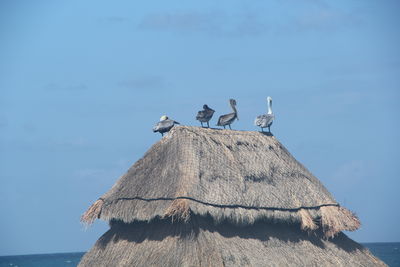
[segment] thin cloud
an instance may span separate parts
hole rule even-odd
[[[130,20],[126,17],[120,16],[108,16],[106,17],[102,17],[97,20],[101,23],[103,23],[118,24],[127,22]]]
[[[366,183],[367,181],[376,175],[376,167],[371,162],[367,162],[362,160],[352,160],[344,163],[340,166],[332,173],[331,180],[332,183],[345,185],[350,188],[358,186],[360,184]]]
[[[234,37],[258,35],[268,32],[268,28],[260,19],[260,17],[253,13],[245,13],[233,16],[225,13],[217,11],[205,13],[188,11],[186,12],[163,14],[153,14],[145,16],[139,24],[139,29],[157,31],[166,31],[180,33],[201,33],[215,36]]]
[[[358,14],[332,7],[325,2],[320,0],[304,0],[301,5],[293,3],[294,12],[285,19],[272,19],[274,17],[257,10],[248,10],[234,14],[230,14],[220,11],[204,12],[192,11],[169,13],[150,14],[145,16],[138,25],[138,29],[153,31],[164,31],[184,34],[193,33],[200,33],[214,36],[233,37],[259,36],[269,34],[292,34],[298,32],[328,32],[340,29],[349,25],[356,25],[361,21]]]
[[[351,15],[337,10],[327,9],[323,9],[316,12],[310,12],[297,18],[292,22],[293,30],[300,31],[333,31],[341,28],[349,24],[353,24],[355,21],[355,17]]]
[[[5,128],[8,126],[8,123],[6,119],[4,118],[0,118],[0,128],[4,129]]]
[[[192,32],[199,32],[216,33],[220,31],[221,23],[220,18],[221,20],[222,13],[211,13],[189,12],[183,12],[185,13],[165,14],[152,14],[145,16],[139,24],[139,29],[162,31]]]
[[[253,13],[249,13],[242,15],[238,24],[236,24],[231,33],[232,36],[256,36],[265,34],[269,32],[271,27],[264,22],[263,23],[259,16]]]
[[[44,89],[47,91],[65,91],[74,92],[83,91],[88,89],[87,85],[86,85],[82,83],[78,84],[62,85],[55,83],[50,83],[46,85],[45,84]]]
[[[146,76],[144,77],[140,77],[133,79],[126,80],[118,82],[118,86],[123,88],[138,89],[148,89],[155,90],[164,88],[168,85],[167,84],[163,77],[157,76]]]
[[[356,26],[362,21],[360,15],[354,11],[341,9],[331,6],[327,2],[320,0],[303,0],[303,4],[296,9],[296,11],[286,23],[278,24],[275,29],[277,33],[309,32],[329,32],[341,29],[350,26]]]
[[[53,148],[60,149],[93,149],[98,147],[94,144],[90,142],[85,138],[81,137],[77,137],[75,138],[70,138],[54,140],[49,140],[47,144],[49,146]]]
[[[356,183],[362,180],[362,178],[366,176],[368,172],[368,168],[364,161],[358,160],[354,160],[345,163],[337,168],[335,172],[333,173],[332,178],[335,181],[343,183],[356,182]]]
[[[109,173],[104,169],[92,169],[86,168],[88,169],[82,169],[75,172],[75,175],[81,178],[95,178],[104,177]]]
[[[22,127],[23,127],[24,132],[31,134],[32,133],[36,132],[37,128],[35,124],[28,122],[26,123],[24,123]]]

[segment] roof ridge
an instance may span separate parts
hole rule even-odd
[[[275,137],[272,133],[255,131],[237,130],[226,129],[212,128],[207,128],[195,126],[177,125],[170,130],[170,133],[174,133],[179,130],[184,130],[195,134],[199,134],[199,132],[202,131],[204,132],[207,131],[207,134],[218,135],[226,135],[228,131],[229,133],[227,134],[231,135],[235,135],[254,136],[260,136]],[[195,129],[200,130],[200,131],[196,131]]]

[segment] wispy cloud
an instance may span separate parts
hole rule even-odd
[[[81,178],[87,178],[87,179],[103,177],[107,175],[108,173],[108,171],[104,169],[92,169],[88,168],[86,169],[82,169],[75,172],[75,175]]]
[[[74,176],[80,179],[83,179],[87,181],[95,180],[96,181],[106,181],[108,185],[109,181],[113,181],[123,174],[129,167],[132,163],[130,160],[126,159],[119,159],[110,166],[107,168],[85,168],[78,170],[74,172]]]
[[[36,125],[30,122],[27,122],[23,124],[23,129],[26,133],[30,134],[36,132],[37,129]]]
[[[5,118],[1,117],[0,118],[0,128],[6,128],[8,124],[7,120]]]
[[[194,11],[162,13],[146,15],[141,21],[138,26],[141,30],[166,31],[178,33],[199,33],[217,36],[230,37],[258,36],[268,34],[291,34],[297,32],[328,31],[332,31],[351,24],[355,24],[359,22],[357,14],[335,8],[320,0],[303,0],[301,4],[293,5],[291,9],[291,13],[283,18],[278,18],[269,14],[265,14],[258,10],[247,10],[232,14],[217,10],[209,12],[202,12]]]
[[[346,28],[350,26],[356,26],[360,24],[362,20],[360,11],[348,8],[346,9],[337,7],[339,6],[330,1],[318,0],[304,0],[299,2],[298,5],[293,15],[289,18],[287,22],[278,27],[278,30],[286,33],[295,32],[310,32],[314,31],[319,32],[329,32]]]
[[[139,25],[139,28],[149,30],[167,31],[190,32],[194,31],[199,32],[215,33],[220,31],[222,15],[220,12],[208,13],[193,12],[190,11],[181,13],[159,14],[152,14],[145,16]]]
[[[376,165],[372,162],[361,160],[355,159],[346,162],[339,166],[332,174],[331,178],[331,182],[336,185],[344,185],[350,189],[348,190],[353,190],[354,187],[358,187],[362,184],[369,182],[369,180],[377,177],[377,169]],[[341,190],[345,190],[344,187],[341,187]]]
[[[130,20],[126,17],[120,16],[105,16],[107,17],[102,17],[98,19],[98,22],[102,23],[117,24],[128,22]]]
[[[74,138],[69,138],[61,139],[49,140],[47,145],[53,148],[62,149],[92,149],[97,147],[94,144],[89,142],[86,138],[82,137],[76,137]]]
[[[326,7],[322,7],[320,8],[308,11],[294,18],[285,25],[281,26],[283,27],[278,30],[283,31],[310,32],[308,31],[329,32],[334,31],[340,29],[349,25],[356,25],[358,22],[358,18],[353,14],[348,13],[340,10]]]
[[[167,83],[163,77],[157,76],[142,76],[144,77],[139,77],[131,79],[129,79],[118,82],[118,86],[123,88],[138,89],[147,89],[156,90],[164,88],[167,86]]]
[[[74,92],[83,91],[88,89],[87,85],[82,83],[76,84],[62,85],[55,83],[50,83],[46,85],[45,84],[44,89],[47,91],[65,91]]]
[[[265,24],[260,21],[260,17],[255,14],[249,12],[238,15],[230,15],[220,11],[204,12],[186,11],[188,12],[182,12],[163,14],[153,14],[145,16],[139,24],[139,28],[144,30],[163,31],[167,31],[181,33],[201,33],[209,35],[231,37],[250,35],[259,35],[266,32],[268,28]]]

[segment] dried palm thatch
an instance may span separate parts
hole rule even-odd
[[[112,221],[110,230],[103,235],[89,252],[85,254],[78,267],[94,266],[98,267],[119,266],[195,266],[199,267],[206,266],[311,266],[386,266],[383,262],[373,256],[367,249],[348,238],[345,234],[341,233],[329,240],[322,238],[322,231],[317,231],[312,234],[302,231],[298,225],[279,224],[267,223],[259,221],[252,225],[238,226],[225,221],[215,225],[212,218],[193,215],[188,223],[173,221],[169,219],[154,219],[151,223],[141,222],[136,222],[129,224]]]
[[[98,199],[95,203],[91,205],[87,211],[82,215],[81,220],[87,224],[91,224],[98,218],[102,208],[103,203],[103,199]]]
[[[354,214],[348,210],[342,207],[321,207],[321,223],[324,229],[325,235],[328,237],[332,237],[340,231],[340,229],[344,229],[352,231],[357,230],[360,226],[360,221],[356,218]]]
[[[177,126],[172,129],[169,134],[157,143],[119,179],[115,185],[82,216],[82,221],[91,224],[96,217],[107,221],[118,220],[128,224],[137,221],[150,221],[156,218],[172,217],[187,221],[192,214],[205,216],[210,215],[216,223],[225,220],[238,225],[248,225],[260,220],[267,220],[271,222],[299,223],[304,230],[316,230],[319,226],[330,237],[344,230],[356,230],[360,224],[356,216],[338,204],[317,178],[293,157],[274,136],[258,132],[207,129],[197,127]]]

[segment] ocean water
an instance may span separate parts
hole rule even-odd
[[[79,262],[84,253],[85,252],[79,252],[77,253],[68,253],[46,254],[27,255],[15,256],[0,256],[0,267],[75,267]],[[400,243],[364,243],[363,245],[369,249],[373,254],[382,260],[387,264],[392,267],[400,267]]]
[[[0,267],[73,267],[77,266],[80,260],[84,254],[84,252],[78,252],[76,253],[68,253],[46,254],[23,255],[17,256],[0,256]]]
[[[363,243],[362,245],[368,248],[375,256],[379,258],[391,267],[400,267],[400,242],[395,242],[397,243]]]

